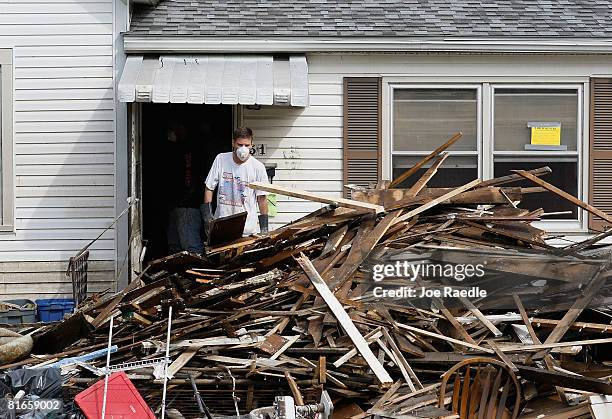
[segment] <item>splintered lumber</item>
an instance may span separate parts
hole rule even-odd
[[[431,166],[415,184],[407,191],[406,195],[414,197],[420,192],[437,172],[439,168],[449,155],[447,152],[443,152]]]
[[[394,222],[397,220],[400,213],[399,210],[388,214],[366,235],[360,240],[352,246],[346,261],[335,276],[333,281],[330,285],[334,292],[344,285],[350,277],[365,260],[372,250]]]
[[[553,330],[547,338],[544,343],[549,344],[555,343],[560,341],[583,310],[587,307],[590,302],[605,283],[609,277],[608,272],[603,270],[605,268],[603,267],[590,282],[586,288],[582,296],[576,300],[570,309]]]
[[[410,177],[415,173],[423,166],[438,155],[450,147],[455,143],[462,137],[462,133],[458,132],[451,137],[448,141],[437,148],[411,168],[404,172],[391,182],[388,186],[389,189],[394,187],[400,184]]]
[[[422,213],[449,199],[478,185],[481,181],[480,179],[476,179],[464,185],[459,187],[452,191],[421,206],[402,215],[396,219],[396,222],[400,222],[408,219],[414,216]]]
[[[536,351],[548,349],[569,347],[578,346],[592,345],[612,343],[612,338],[604,338],[600,339],[594,339],[582,340],[566,342],[559,342],[525,345],[520,344],[504,346],[499,349],[505,352],[530,351]]]
[[[333,198],[295,189],[291,189],[279,186],[261,182],[253,182],[248,185],[251,189],[264,191],[277,194],[319,202],[336,206],[371,212],[378,214],[379,213],[384,212],[384,207],[381,206],[343,198]]]
[[[516,174],[513,174],[504,176],[483,181],[479,186],[479,188],[491,186],[497,186],[514,182],[521,180],[523,176]],[[530,170],[526,172],[531,174],[535,176],[540,176],[548,174],[553,171],[547,166],[544,167]]]
[[[530,224],[544,215],[544,211],[521,208],[521,199],[528,193],[553,194],[539,184],[528,188],[501,185],[526,179],[517,173],[474,184],[472,189],[426,187],[447,156],[439,154],[401,189],[354,189],[353,208],[325,206],[263,236],[251,236],[206,249],[206,257],[184,252],[149,262],[145,271],[125,290],[113,295],[93,295],[77,307],[75,315],[54,324],[6,326],[33,339],[34,347],[0,368],[0,384],[6,385],[5,369],[42,367],[59,363],[71,379],[62,385],[67,400],[97,381],[90,373],[104,369],[110,322],[113,318],[112,344],[119,349],[111,353],[111,365],[131,365],[130,378],[153,411],[160,410],[161,387],[154,364],[165,357],[169,307],[173,308],[169,361],[171,378],[167,396],[177,410],[188,413],[195,408],[189,376],[194,378],[204,399],[214,400],[214,417],[245,414],[257,406],[272,406],[275,396],[292,394],[299,405],[319,403],[322,388],[328,391],[340,413],[346,405],[358,418],[419,416],[428,417],[455,417],[442,408],[434,407],[442,390],[440,376],[456,363],[475,357],[500,365],[498,358],[517,373],[526,389],[517,402],[541,413],[554,385],[559,396],[555,409],[567,401],[588,407],[588,391],[607,392],[612,371],[606,344],[612,343],[612,284],[608,284],[612,246],[602,245],[607,232],[559,249],[546,242],[545,232]],[[471,385],[458,382],[456,386],[475,390],[476,397],[443,397],[443,406],[466,407],[465,417],[502,417],[505,410],[477,410],[482,385],[499,394],[499,401],[516,399],[507,386],[493,375],[470,372]],[[484,277],[467,275],[467,265],[482,265]],[[420,291],[432,291],[424,296],[401,295],[403,290]],[[527,172],[535,176],[551,172],[547,167]],[[450,276],[435,269],[457,268]],[[315,193],[301,197],[319,202]]]
[[[537,184],[562,198],[596,216],[612,224],[612,217],[608,215],[604,212],[580,200],[564,191],[524,170],[516,170],[515,172],[521,176]]]
[[[372,204],[381,205],[389,210],[411,206],[421,205],[435,199],[454,190],[456,188],[423,188],[415,197],[411,194],[410,189],[366,190],[356,190],[352,192],[353,199]],[[487,204],[507,204],[509,198],[513,201],[520,201],[524,193],[533,193],[545,191],[545,188],[496,187],[492,186],[486,187],[479,187],[476,189],[464,192],[449,199],[440,204],[464,205]]]
[[[578,376],[571,374],[567,374],[559,372],[553,372],[538,368],[521,365],[518,366],[521,377],[550,385],[604,394],[612,394],[612,385],[605,381],[582,376]]]
[[[384,367],[378,360],[369,347],[366,341],[357,329],[348,315],[340,303],[320,276],[308,258],[304,255],[301,255],[296,259],[321,297],[324,299],[329,308],[348,335],[370,367],[378,379],[383,384],[392,384],[393,380]]]
[[[493,350],[476,345],[456,339],[432,332],[404,324],[396,323],[397,327],[407,330],[411,332],[419,334],[436,338],[450,343],[454,343],[468,348],[474,349],[491,354],[495,353]]]
[[[284,373],[287,381],[291,390],[293,396],[295,400],[295,405],[300,406],[304,405],[304,401],[301,393],[297,384],[294,379],[291,375],[289,371],[285,371]]]

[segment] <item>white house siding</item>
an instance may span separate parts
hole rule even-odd
[[[115,213],[113,63],[113,0],[0,0],[0,47],[13,49],[14,87],[14,126],[16,233],[0,233],[0,298],[45,298],[68,297],[72,296],[72,287],[65,275],[68,259],[112,222]],[[114,289],[115,247],[114,231],[110,230],[92,247],[89,282],[89,291]]]
[[[439,83],[469,77],[481,80],[494,77],[529,77],[533,81],[547,82],[553,77],[582,78],[586,80],[593,75],[612,75],[612,58],[607,56],[485,55],[426,55],[397,53],[399,54],[311,54],[307,56],[309,69],[310,107],[298,108],[263,107],[259,110],[243,109],[243,123],[255,130],[256,143],[266,143],[268,156],[259,158],[264,162],[274,162],[279,165],[273,182],[283,186],[298,188],[320,193],[340,196],[342,192],[342,100],[343,76],[406,77],[407,81],[420,82],[424,77],[439,78]],[[278,197],[279,215],[271,219],[272,227],[277,227],[319,208],[319,204],[286,197]],[[383,123],[383,139],[387,135]],[[589,139],[585,135],[585,146]]]

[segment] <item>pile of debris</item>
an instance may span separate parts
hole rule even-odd
[[[194,386],[213,414],[242,415],[258,407],[272,405],[275,396],[290,394],[298,405],[318,402],[324,389],[332,398],[335,418],[396,417],[498,417],[587,417],[610,409],[612,367],[606,350],[612,342],[612,314],[607,308],[612,292],[609,284],[611,248],[598,244],[609,232],[563,247],[547,245],[544,231],[532,226],[545,212],[517,207],[526,193],[552,193],[608,221],[609,216],[539,178],[551,171],[546,167],[486,181],[475,180],[457,188],[427,188],[427,184],[446,157],[448,142],[390,185],[352,191],[352,199],[335,199],[269,185],[252,184],[253,188],[331,204],[267,235],[245,238],[206,249],[206,258],[184,252],[152,262],[126,289],[115,295],[90,298],[62,323],[20,331],[34,337],[34,348],[0,370],[52,366],[61,368],[66,399],[89,387],[109,372],[105,368],[109,328],[112,323],[111,371],[125,370],[152,410],[160,411],[166,349],[169,353],[166,407],[189,417],[203,416],[194,399]],[[432,160],[436,159],[409,189],[393,188]],[[526,179],[535,187],[504,186]]]

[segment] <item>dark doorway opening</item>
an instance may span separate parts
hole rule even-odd
[[[142,104],[142,238],[147,250],[144,256],[144,263],[170,254],[167,231],[170,211],[177,206],[197,206],[204,188],[204,180],[216,155],[222,152],[231,151],[231,134],[233,126],[232,105],[153,104]],[[193,191],[185,193],[186,178],[199,193]],[[186,164],[185,149],[189,150],[189,163]]]

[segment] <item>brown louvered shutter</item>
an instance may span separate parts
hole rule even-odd
[[[353,184],[366,186],[372,183],[376,184],[381,177],[381,78],[347,77],[344,81],[344,102],[343,153],[343,177],[344,185]]]
[[[592,78],[590,82],[591,90],[591,113],[590,118],[591,122],[590,137],[590,156],[589,203],[608,214],[612,214],[612,78]],[[610,224],[599,218],[589,214],[589,228],[596,230],[601,230]]]

